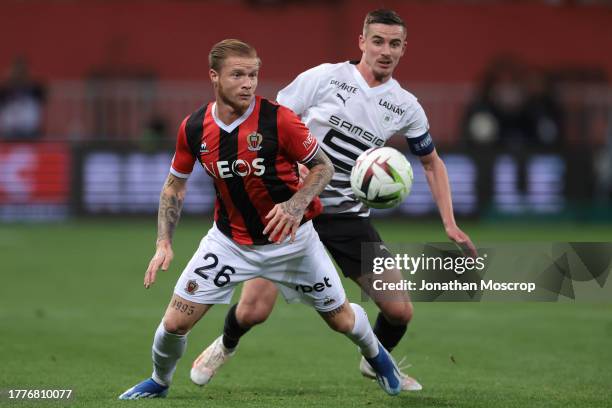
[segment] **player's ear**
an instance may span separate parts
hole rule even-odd
[[[358,41],[359,47],[362,52],[365,52],[365,46],[366,38],[363,33],[359,35],[359,39]]]
[[[402,44],[402,48],[401,55],[399,56],[403,56],[406,50],[407,46],[407,40],[404,40]]]
[[[219,76],[217,72],[213,69],[210,69],[209,71],[209,75],[210,79],[214,86],[215,86],[218,84]]]

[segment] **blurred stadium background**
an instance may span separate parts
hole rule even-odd
[[[319,64],[359,58],[357,39],[366,11],[383,6],[395,9],[408,23],[408,47],[394,78],[418,97],[430,120],[432,134],[449,170],[457,218],[476,243],[513,240],[612,241],[612,2],[602,0],[448,1],[296,1],[265,0],[189,1],[5,0],[0,3],[0,245],[1,274],[0,297],[0,388],[35,386],[76,387],[79,406],[108,406],[118,393],[149,371],[149,342],[176,277],[211,222],[213,194],[208,178],[198,171],[190,181],[183,221],[177,231],[174,266],[149,293],[140,289],[141,279],[154,245],[158,196],[170,164],[176,128],[182,118],[213,97],[207,77],[207,54],[214,42],[233,36],[255,45],[263,61],[258,94],[271,97],[301,71]],[[416,406],[610,406],[612,320],[611,305],[417,304],[417,317],[399,351],[407,353],[427,391],[388,403]],[[366,387],[356,374],[354,356],[341,339],[329,335],[308,309],[280,306],[268,325],[255,330],[241,358],[207,394],[207,405],[265,406],[283,400],[286,406],[334,404],[338,397],[354,407],[381,403],[374,385]],[[414,192],[398,210],[375,213],[384,238],[393,242],[446,240],[419,164],[409,157],[415,168]],[[186,373],[192,357],[219,332],[225,308],[219,306],[191,338],[191,346],[179,369],[177,407],[196,404],[202,394],[188,387]],[[398,138],[392,145],[407,152],[406,143]],[[296,365],[316,364],[310,370],[296,371]],[[83,360],[98,368],[90,372],[83,369]],[[349,282],[346,286],[353,298],[360,296]]]
[[[159,187],[166,176],[176,129],[182,118],[213,96],[207,77],[207,53],[215,41],[236,36],[255,45],[263,61],[259,94],[274,98],[278,90],[303,70],[321,63],[360,58],[357,41],[365,12],[381,5],[371,1],[91,1],[9,1],[0,4],[0,72],[5,74],[0,98],[0,218],[4,221],[31,219],[39,220],[94,215],[152,214],[156,211]],[[437,146],[447,160],[458,215],[482,220],[507,216],[541,216],[596,221],[612,219],[609,209],[612,186],[612,88],[608,80],[612,75],[612,7],[607,1],[481,1],[385,2],[385,6],[396,9],[408,23],[408,48],[394,76],[420,99],[428,114]],[[411,216],[435,215],[435,208],[418,165],[414,192],[399,212]],[[210,214],[212,203],[210,186],[203,176],[192,181],[185,213]],[[403,140],[394,140],[394,146],[406,151]]]

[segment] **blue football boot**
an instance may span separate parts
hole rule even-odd
[[[149,378],[129,389],[119,396],[119,400],[128,400],[146,398],[165,398],[168,393],[169,387],[160,385],[151,378]]]
[[[365,358],[375,372],[377,381],[381,388],[390,395],[398,395],[402,389],[402,377],[400,371],[392,357],[384,347],[379,342],[379,353],[373,358]]]

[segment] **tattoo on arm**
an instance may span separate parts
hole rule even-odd
[[[345,304],[342,304],[337,308],[327,312],[319,312],[321,316],[326,317],[333,317],[339,314],[344,311]]]
[[[320,148],[315,156],[304,165],[310,169],[309,175],[307,176],[301,189],[288,201],[282,204],[283,210],[289,214],[296,216],[307,207],[314,197],[320,194],[331,179],[334,172],[332,163],[326,154]]]
[[[179,179],[171,174],[167,178],[161,193],[158,214],[158,232],[157,241],[166,239],[172,241],[173,234],[179,220],[183,204],[185,193],[185,180]]]

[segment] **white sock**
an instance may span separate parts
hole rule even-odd
[[[152,356],[154,369],[152,376],[153,380],[162,385],[169,386],[176,368],[177,363],[185,351],[187,340],[187,336],[168,333],[161,322],[156,331],[152,348]]]
[[[378,340],[371,327],[365,310],[359,304],[350,303],[355,316],[355,321],[353,329],[347,335],[355,344],[359,346],[362,355],[367,358],[374,358],[378,353]]]

